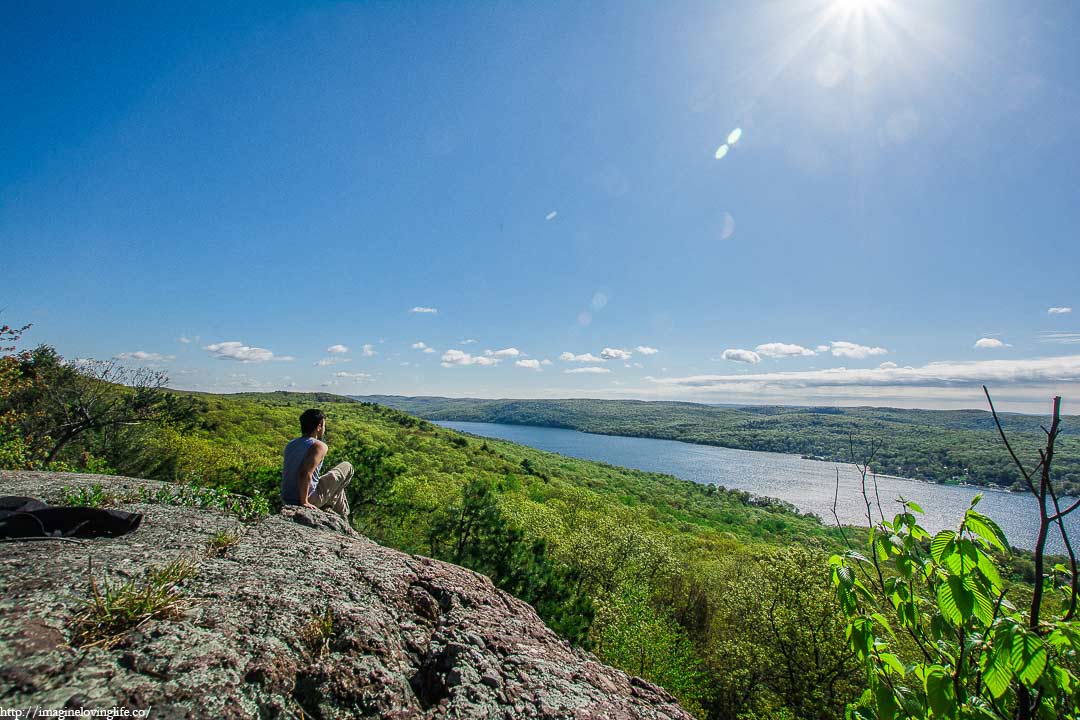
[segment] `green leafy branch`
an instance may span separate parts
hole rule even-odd
[[[849,713],[852,718],[886,720],[897,718],[981,718],[989,720],[1075,717],[1080,710],[1080,682],[1077,678],[1080,628],[1073,619],[1076,606],[1075,558],[1061,519],[1078,505],[1062,511],[1050,478],[1054,444],[1060,425],[1060,398],[1055,398],[1053,420],[1034,475],[1024,468],[1001,432],[1007,448],[1040,504],[1041,527],[1036,546],[1036,581],[1029,606],[1019,610],[1007,596],[1024,588],[1009,587],[998,568],[998,559],[1008,556],[1010,547],[999,525],[976,509],[982,495],[976,495],[957,529],[941,531],[932,537],[918,522],[922,507],[901,498],[901,511],[890,521],[883,516],[874,524],[866,481],[869,461],[859,464],[870,529],[865,553],[852,549],[830,558],[832,581],[848,623],[847,640],[868,672],[868,689]],[[1058,523],[1069,550],[1070,568],[1059,562],[1050,574],[1043,572],[1046,536],[1050,525]],[[1065,608],[1060,617],[1045,619],[1044,607]]]

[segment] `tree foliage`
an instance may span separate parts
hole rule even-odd
[[[490,480],[474,478],[465,485],[458,501],[437,512],[428,530],[428,537],[432,556],[460,564],[488,575],[496,586],[532,604],[547,624],[575,644],[588,646],[593,610],[589,597],[578,590],[575,573],[557,563],[548,552],[547,543],[542,539],[531,540],[501,512],[494,484]]]
[[[674,617],[670,609],[652,599],[645,584],[626,583],[597,601],[596,624],[596,652],[606,662],[662,686],[678,698],[683,706],[699,715],[703,715],[709,691],[706,673],[692,641]]]
[[[161,420],[169,413],[180,417],[187,409],[162,390],[168,378],[164,372],[147,368],[127,368],[113,361],[84,360],[67,362],[52,347],[42,345],[29,353],[17,357],[17,387],[3,398],[5,412],[11,413],[27,448],[27,454],[46,466],[60,459],[63,452],[73,441],[87,435],[95,435],[99,445],[109,445],[110,435],[123,429]]]

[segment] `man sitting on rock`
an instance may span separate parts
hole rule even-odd
[[[326,416],[320,409],[308,409],[300,415],[301,436],[289,442],[284,448],[281,490],[282,504],[321,508],[336,512],[348,521],[350,511],[345,491],[353,476],[353,466],[347,462],[342,462],[324,474],[319,473],[329,448],[322,440],[326,431]]]

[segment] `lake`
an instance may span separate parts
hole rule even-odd
[[[802,511],[814,513],[827,523],[833,523],[832,509],[839,471],[838,517],[845,524],[866,524],[859,473],[850,465],[802,459],[794,455],[723,448],[665,440],[591,434],[573,430],[529,426],[471,422],[438,421],[441,426],[476,435],[507,440],[544,451],[631,468],[667,474],[704,484],[712,484],[787,501]],[[1038,526],[1038,502],[1028,494],[964,486],[950,486],[888,476],[877,477],[878,491],[887,519],[898,511],[897,497],[918,503],[926,512],[919,523],[933,534],[945,528],[956,528],[975,494],[984,494],[978,509],[999,523],[1013,547],[1033,548]],[[1068,517],[1066,524],[1072,538],[1080,538],[1080,509]],[[1059,533],[1051,530],[1048,551],[1065,552]]]

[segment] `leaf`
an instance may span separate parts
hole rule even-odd
[[[895,564],[898,572],[905,580],[911,578],[911,561],[906,555],[900,554],[895,559]]]
[[[1008,648],[1003,649],[995,647],[993,651],[984,654],[982,660],[982,675],[984,683],[990,691],[994,698],[1001,698],[1008,689],[1015,673],[1009,663]]]
[[[935,535],[931,543],[931,555],[938,564],[942,563],[947,551],[951,553],[953,544],[956,534],[954,531],[944,530]]]
[[[966,587],[962,578],[954,576],[948,578],[947,582],[962,618],[966,622],[971,616],[973,612],[975,604],[975,600],[974,595],[970,589]]]
[[[983,626],[990,626],[993,620],[994,608],[994,603],[979,584],[975,583],[973,578],[968,577],[969,582],[965,582],[965,586],[973,595],[975,601],[973,612]]]
[[[874,542],[874,548],[879,561],[883,562],[888,560],[890,547],[888,541],[882,536],[878,536]]]
[[[925,529],[920,526],[916,525],[911,528],[911,537],[918,539],[929,539],[930,537],[929,533]]]
[[[943,558],[943,563],[951,574],[960,575],[965,575],[973,571],[977,564],[977,549],[974,543],[967,539],[961,539],[958,544],[954,542],[954,552],[950,553],[947,550]]]
[[[1048,643],[1060,652],[1066,652],[1072,650],[1077,644],[1077,640],[1076,633],[1068,626],[1059,627],[1049,634],[1046,639]]]
[[[1015,634],[1013,639],[1011,651],[1011,660],[1012,666],[1022,682],[1031,687],[1039,680],[1046,668],[1047,662],[1047,651],[1045,645],[1040,638],[1026,632]]]
[[[953,685],[951,679],[940,666],[934,666],[927,670],[925,681],[925,687],[930,706],[936,716],[945,717],[950,717],[955,713],[956,703]]]
[[[846,554],[846,558],[869,564],[872,562],[867,557],[855,550],[849,550]],[[842,564],[843,560],[838,556],[832,556],[838,559],[840,562],[836,564]],[[832,559],[830,557],[830,563],[832,563]]]
[[[938,605],[944,620],[953,625],[961,625],[963,618],[952,590],[948,582],[941,582],[938,587],[937,596]]]
[[[979,570],[990,584],[995,594],[1000,594],[1003,588],[1003,581],[996,567],[991,559],[983,553],[979,553],[977,566]]]
[[[884,664],[897,675],[901,677],[905,676],[905,669],[902,663],[897,656],[891,653],[880,653],[879,657]]]
[[[874,620],[880,625],[891,635],[895,638],[895,634],[887,619],[883,614],[875,612],[871,616],[873,620]]]
[[[875,683],[874,694],[878,720],[894,720],[897,708],[897,703],[889,686],[883,682],[879,681]]]
[[[924,514],[924,510],[916,503],[912,501],[908,501],[907,506],[913,511],[919,513]]]
[[[994,520],[973,510],[966,512],[965,523],[966,527],[977,536],[985,540],[1002,552],[1008,552],[1008,542],[1003,532]]]

